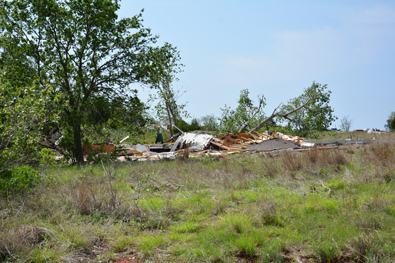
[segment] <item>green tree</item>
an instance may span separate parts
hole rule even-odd
[[[386,129],[392,131],[394,131],[395,129],[395,110],[393,113],[392,111],[387,120],[387,124],[385,126]]]
[[[49,98],[53,88],[46,86],[39,88],[37,86],[15,87],[3,78],[4,74],[0,74],[0,157],[0,177],[6,173],[10,173],[14,166],[26,163],[30,160],[34,158],[39,150],[38,145],[43,127],[46,122],[56,121],[57,117],[57,112],[52,112],[45,108],[46,102]],[[53,102],[57,102],[57,97],[55,97]]]
[[[331,91],[327,89],[327,84],[323,85],[314,82],[310,87],[305,89],[302,95],[292,99],[286,104],[281,106],[280,111],[276,116],[280,122],[285,122],[296,132],[301,135],[305,135],[312,132],[324,130],[330,126],[332,122],[338,118],[333,115],[334,109],[329,104]]]
[[[194,117],[191,121],[190,127],[190,131],[193,131],[200,130],[199,120],[195,118]]]
[[[76,162],[83,163],[83,154],[81,142],[82,136],[81,130],[87,106],[91,101],[101,97],[113,98],[118,96],[123,97],[129,97],[131,93],[130,84],[137,83],[152,85],[158,78],[158,74],[167,74],[162,64],[172,61],[170,57],[164,57],[158,54],[158,48],[153,46],[157,42],[157,37],[152,35],[150,29],[143,27],[141,13],[130,18],[118,19],[116,12],[119,8],[118,1],[80,0],[57,1],[53,0],[44,1],[34,0],[11,0],[0,2],[0,23],[1,33],[0,37],[1,59],[6,69],[7,78],[16,83],[29,81],[34,82],[42,88],[47,84],[53,88],[51,102],[57,96],[61,98],[56,104],[61,110],[61,125],[63,129],[68,129],[73,139],[72,151]]]
[[[115,97],[111,99],[106,97],[102,97],[96,98],[87,104],[86,110],[87,112],[84,120],[84,124],[95,127],[102,128],[103,125],[107,126],[113,129],[120,129],[126,126],[130,126],[130,128],[144,127],[146,120],[143,115],[147,108],[145,104],[136,96],[130,96],[126,98],[124,97]]]
[[[182,72],[182,68],[184,65],[179,62],[181,58],[179,52],[176,48],[167,43],[164,46],[156,49],[157,56],[156,57],[157,61],[156,65],[161,66],[155,70],[161,73],[154,76],[157,77],[153,79],[152,86],[156,89],[156,94],[150,94],[150,101],[155,101],[159,102],[155,106],[156,114],[160,121],[165,124],[169,124],[171,136],[173,135],[173,131],[172,127],[174,123],[177,127],[178,123],[178,119],[184,117],[189,117],[189,113],[185,110],[186,104],[179,103],[179,99],[186,91],[176,90],[172,87],[172,83],[179,81],[175,74]]]
[[[257,125],[259,121],[265,116],[262,110],[266,106],[265,97],[262,95],[261,97],[257,96],[259,100],[257,108],[253,105],[253,101],[249,97],[249,93],[248,89],[243,89],[245,90],[241,90],[237,108],[233,110],[225,105],[225,108],[221,109],[222,113],[222,117],[220,122],[220,126],[222,131],[230,131],[239,133],[246,130],[251,129]]]
[[[200,123],[203,130],[208,131],[216,131],[219,129],[218,118],[217,118],[213,115],[207,115],[200,118]]]

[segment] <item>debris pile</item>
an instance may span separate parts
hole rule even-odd
[[[168,141],[162,144],[146,144],[128,145],[124,144],[116,145],[111,144],[93,145],[89,147],[84,147],[87,155],[91,150],[95,150],[98,154],[103,153],[114,152],[118,156],[116,160],[120,162],[124,162],[141,161],[139,162],[162,160],[173,160],[177,158],[191,158],[208,155],[227,155],[240,152],[263,153],[269,152],[273,153],[282,152],[294,152],[307,151],[313,148],[328,149],[328,146],[336,146],[350,144],[363,144],[375,142],[368,140],[349,140],[323,141],[305,141],[302,137],[288,135],[277,132],[268,131],[261,133],[255,131],[251,133],[241,133],[239,134],[227,133],[218,137],[210,134],[199,132],[186,133],[182,132],[176,134]],[[61,160],[63,156],[57,156],[56,160]],[[122,142],[127,139],[126,137]]]
[[[163,145],[143,145],[137,144],[139,145],[122,145],[119,147],[117,161],[123,162],[138,161],[149,161],[170,159],[175,159],[176,153],[170,151],[169,145],[161,144]],[[156,150],[160,152],[156,152]]]
[[[242,133],[238,134],[228,133],[219,138],[210,134],[200,133],[179,133],[178,136],[173,136],[171,140],[163,144],[147,145],[132,145],[128,146],[124,145],[120,148],[120,156],[116,159],[121,162],[138,161],[148,161],[168,159],[174,159],[178,156],[198,157],[204,155],[227,155],[244,151],[270,151],[284,149],[300,149],[304,139],[296,136],[283,135],[282,133],[270,132],[261,133],[256,132],[252,133]]]

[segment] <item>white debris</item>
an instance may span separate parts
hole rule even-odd
[[[180,135],[174,144],[170,152],[174,152],[177,148],[182,149],[184,145],[188,144],[190,149],[201,150],[203,150],[209,143],[214,137],[213,135],[196,133],[182,133],[184,134]]]

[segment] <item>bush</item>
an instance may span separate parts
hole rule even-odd
[[[22,166],[14,170],[8,171],[2,174],[0,178],[0,193],[6,196],[7,200],[12,197],[24,191],[25,190],[30,188],[41,181],[42,179],[38,171],[31,167],[26,165]]]

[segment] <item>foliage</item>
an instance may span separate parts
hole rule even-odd
[[[68,131],[73,139],[71,152],[78,163],[83,163],[81,126],[85,117],[87,105],[96,100],[105,97],[110,101],[118,97],[125,97],[124,101],[129,101],[131,94],[129,84],[140,83],[151,85],[158,79],[158,74],[167,74],[165,70],[157,70],[162,68],[162,63],[170,63],[171,57],[162,56],[158,48],[152,46],[157,42],[157,36],[152,36],[150,29],[143,27],[141,13],[130,18],[119,19],[116,13],[119,8],[118,1],[96,1],[92,0],[82,1],[77,0],[63,1],[12,0],[0,2],[3,6],[0,10],[0,26],[2,34],[0,38],[1,60],[7,67],[6,72],[7,77],[16,83],[22,79],[33,80],[38,77],[34,82],[42,88],[47,82],[54,90],[51,102],[58,93],[62,95],[56,105],[62,112],[61,119],[61,128]],[[19,56],[12,57],[7,54],[15,54]]]
[[[127,98],[123,97],[115,97],[110,99],[105,97],[100,97],[89,102],[86,108],[87,113],[83,122],[86,125],[100,128],[103,126],[114,129],[124,128],[126,126],[129,128],[134,129],[142,127],[146,124],[146,120],[144,113],[148,108],[137,96],[135,91],[135,95]]]
[[[42,148],[40,152],[39,153],[40,165],[42,168],[46,168],[55,166],[56,163],[55,158],[55,154],[53,150],[51,149],[46,148]]]
[[[253,102],[249,97],[249,93],[248,89],[243,89],[245,90],[241,90],[237,108],[233,109],[225,105],[225,108],[221,108],[222,114],[220,121],[220,129],[225,132],[238,132],[240,129],[245,130],[249,130],[253,128],[258,124],[260,120],[264,118],[264,114],[261,110],[266,104],[265,99],[263,96],[260,98],[259,107],[253,106]]]
[[[57,117],[57,113],[44,108],[52,92],[52,88],[48,86],[40,88],[34,85],[23,87],[17,87],[13,86],[3,78],[4,74],[0,74],[0,139],[0,174],[16,164],[28,163],[29,159],[35,158],[36,152],[40,149],[38,144],[43,127],[46,122],[56,121]]]
[[[314,82],[310,87],[305,89],[302,95],[299,96],[288,101],[288,103],[283,105],[280,110],[280,114],[284,114],[293,110],[304,104],[307,100],[311,99],[306,106],[286,117],[279,117],[278,122],[285,122],[288,126],[294,130],[300,135],[305,136],[316,131],[322,131],[328,128],[330,124],[338,118],[333,115],[334,109],[329,104],[331,91],[327,89],[327,84],[323,85]]]
[[[395,110],[393,113],[392,111],[387,120],[387,124],[385,126],[386,129],[392,131],[394,131],[395,129]]]
[[[219,130],[218,118],[217,118],[213,115],[208,115],[201,117],[199,121],[200,121],[200,125],[203,130],[208,131],[215,131]]]
[[[197,119],[195,118],[191,120],[191,123],[189,123],[180,118],[178,122],[178,126],[176,126],[184,132],[190,132],[198,130],[200,130],[200,127]]]
[[[17,168],[14,168],[6,173],[2,173],[0,176],[0,192],[5,195],[7,200],[23,191],[25,189],[27,189],[40,182],[41,182],[42,178],[37,170],[31,167],[26,165],[24,165]]]
[[[186,109],[186,103],[180,103],[179,99],[185,92],[181,92],[180,90],[176,91],[170,86],[165,85],[157,89],[157,94],[149,94],[149,101],[155,103],[154,107],[155,113],[155,117],[159,120],[158,122],[164,125],[169,124],[171,128],[173,124],[178,127],[182,118],[186,118],[190,117],[190,116]],[[173,129],[169,129],[172,131]]]
[[[342,131],[346,131],[346,132],[350,131],[351,126],[353,121],[348,117],[350,116],[344,116],[341,120],[341,127]]]
[[[176,74],[182,72],[182,68],[184,65],[179,62],[181,58],[179,52],[176,48],[167,43],[162,47],[157,49],[158,56],[156,58],[159,60],[157,64],[162,66],[157,70],[164,73],[156,75],[157,76],[152,83],[152,86],[158,91],[154,94],[150,94],[149,100],[152,102],[156,101],[157,103],[155,106],[156,115],[161,123],[165,125],[169,125],[170,131],[172,136],[172,128],[173,124],[177,126],[179,118],[185,117],[189,117],[188,113],[185,109],[187,103],[180,103],[179,99],[186,91],[176,90],[172,87],[172,83],[178,81]]]

